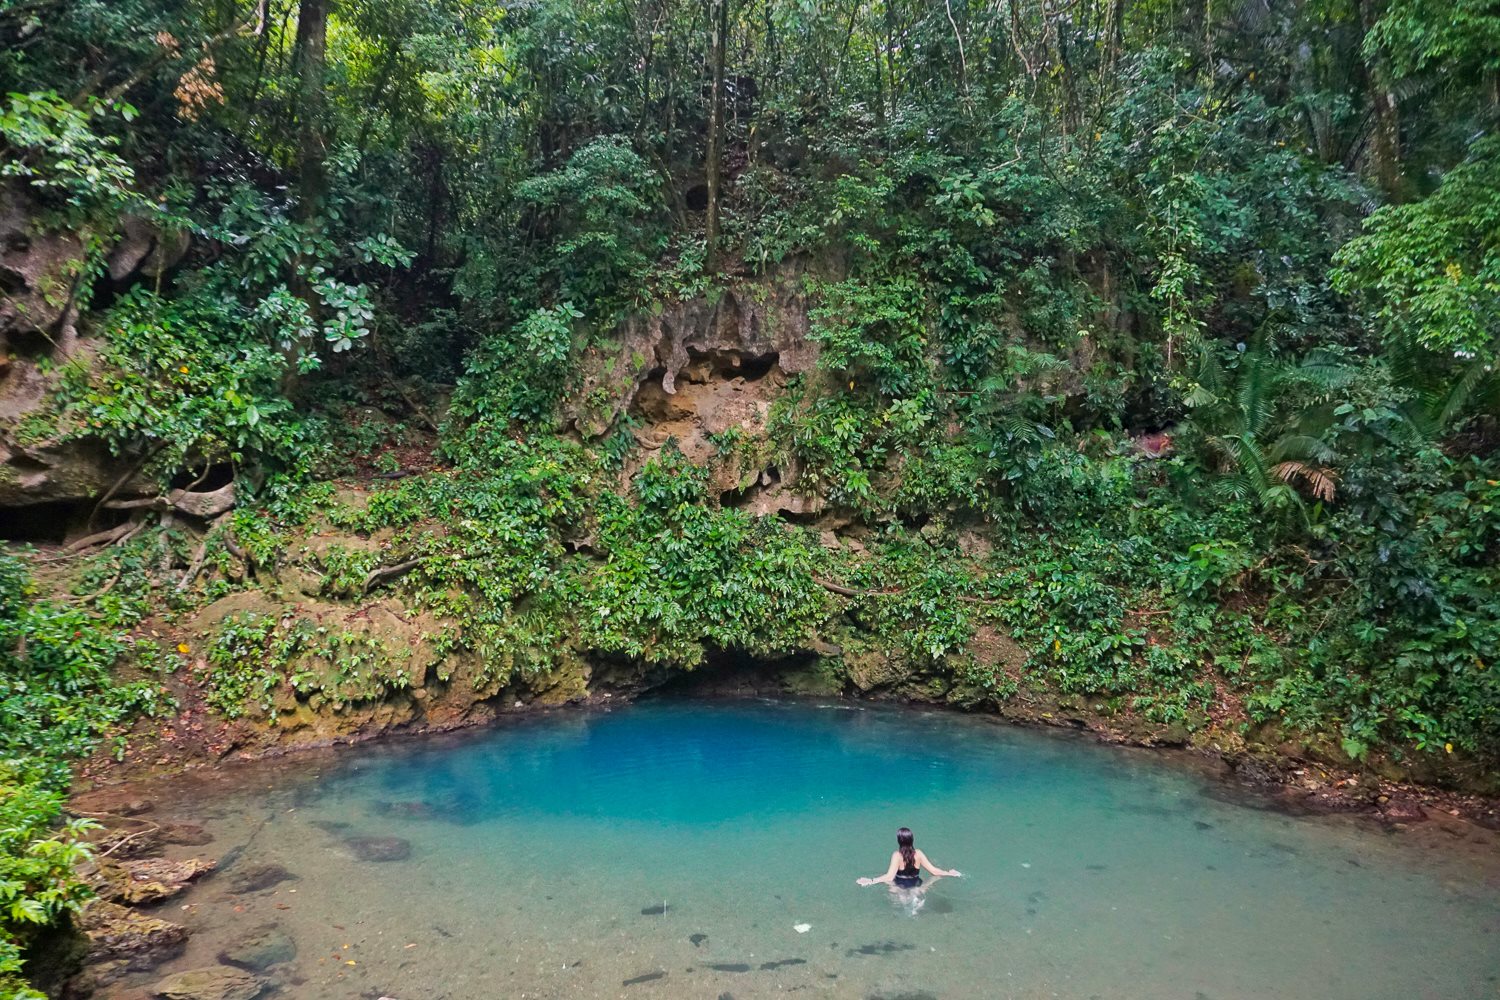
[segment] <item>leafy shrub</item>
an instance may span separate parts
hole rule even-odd
[[[90,751],[106,733],[136,713],[166,707],[157,686],[145,681],[122,686],[111,679],[111,670],[132,648],[127,640],[77,602],[38,599],[23,562],[13,555],[0,554],[0,988],[19,991],[11,995],[28,996],[17,978],[21,948],[29,931],[55,920],[90,896],[73,867],[87,855],[78,837],[85,825],[75,821],[57,827],[72,760]]]

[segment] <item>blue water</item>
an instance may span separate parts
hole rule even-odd
[[[197,933],[178,969],[212,963],[221,944],[251,926],[275,922],[298,942],[298,959],[268,973],[292,997],[480,998],[485,997],[767,997],[797,990],[827,997],[1310,998],[1500,997],[1500,894],[1492,848],[1451,837],[1441,850],[1361,824],[1289,817],[1228,800],[1216,782],[1153,757],[949,714],[804,705],[661,702],[596,713],[562,713],[453,737],[399,743],[242,769],[170,806],[176,816],[201,821],[217,836],[208,857],[240,847],[230,867],[169,907]],[[935,864],[963,871],[914,895],[856,886],[855,878],[884,872],[899,824],[910,826]],[[235,867],[274,862],[300,876],[266,891],[236,896],[226,888]],[[410,858],[382,864],[357,859],[349,836],[393,836],[411,842]]]

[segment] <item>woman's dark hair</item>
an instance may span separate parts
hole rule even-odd
[[[897,830],[896,837],[900,854],[906,868],[915,867],[914,835],[909,828],[903,827]]]

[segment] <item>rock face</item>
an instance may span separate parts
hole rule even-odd
[[[716,298],[702,297],[668,305],[660,312],[634,317],[616,330],[608,348],[592,350],[585,358],[582,385],[564,411],[576,430],[586,438],[605,434],[623,414],[634,418],[639,428],[632,432],[642,449],[623,472],[627,478],[671,441],[693,463],[714,468],[714,486],[726,503],[756,514],[778,513],[811,518],[823,512],[823,502],[793,490],[800,470],[773,466],[756,454],[757,444],[765,441],[770,407],[786,386],[787,377],[814,371],[818,346],[808,340],[808,305],[799,272],[790,267],[765,279],[731,286]]]
[[[139,278],[152,279],[158,278],[177,265],[186,254],[191,242],[191,236],[186,232],[165,232],[150,221],[137,216],[126,216],[120,220],[117,242],[106,259],[107,272],[115,284],[122,285]]]
[[[12,352],[18,347],[40,349],[51,340],[59,344],[72,340],[78,287],[84,277],[85,245],[77,233],[43,229],[36,224],[36,205],[10,185],[0,189],[0,299],[0,347]]]
[[[703,381],[708,376],[761,378],[773,371],[792,375],[813,369],[818,349],[808,339],[808,306],[797,271],[787,269],[764,280],[732,286],[715,299],[701,297],[670,304],[660,312],[640,315],[625,322],[612,338],[609,350],[591,353],[585,360],[585,382],[568,414],[580,432],[590,436],[602,433],[619,413],[625,411],[647,383],[654,383],[665,397],[677,394],[680,382]]]
[[[186,971],[163,979],[148,990],[149,994],[161,1000],[249,1000],[260,995],[266,985],[261,980],[242,970],[220,965]]]
[[[373,836],[355,836],[346,838],[344,842],[352,851],[358,860],[366,862],[389,862],[406,860],[410,856],[411,848],[409,841],[395,837]]]
[[[88,366],[96,349],[79,331],[79,302],[86,300],[92,273],[87,266],[86,237],[111,234],[49,229],[40,222],[44,214],[22,188],[0,184],[0,507],[19,507],[22,527],[34,519],[40,527],[68,512],[25,507],[91,499],[108,489],[128,467],[97,441],[19,440],[10,430],[27,416],[35,416],[45,405],[52,380],[47,368],[63,363]],[[188,248],[188,235],[165,233],[145,218],[125,217],[114,224],[116,241],[104,264],[116,287],[164,274],[181,260]],[[117,494],[130,497],[149,485],[135,479],[121,484]],[[59,523],[53,530],[36,534],[64,534],[68,525]]]
[[[297,947],[290,937],[274,925],[265,925],[252,930],[218,953],[218,958],[220,962],[252,972],[262,972],[274,965],[291,961],[296,957]]]

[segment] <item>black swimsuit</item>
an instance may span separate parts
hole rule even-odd
[[[922,882],[917,865],[913,863],[897,872],[894,878],[894,885],[903,888],[914,888],[920,886]]]

